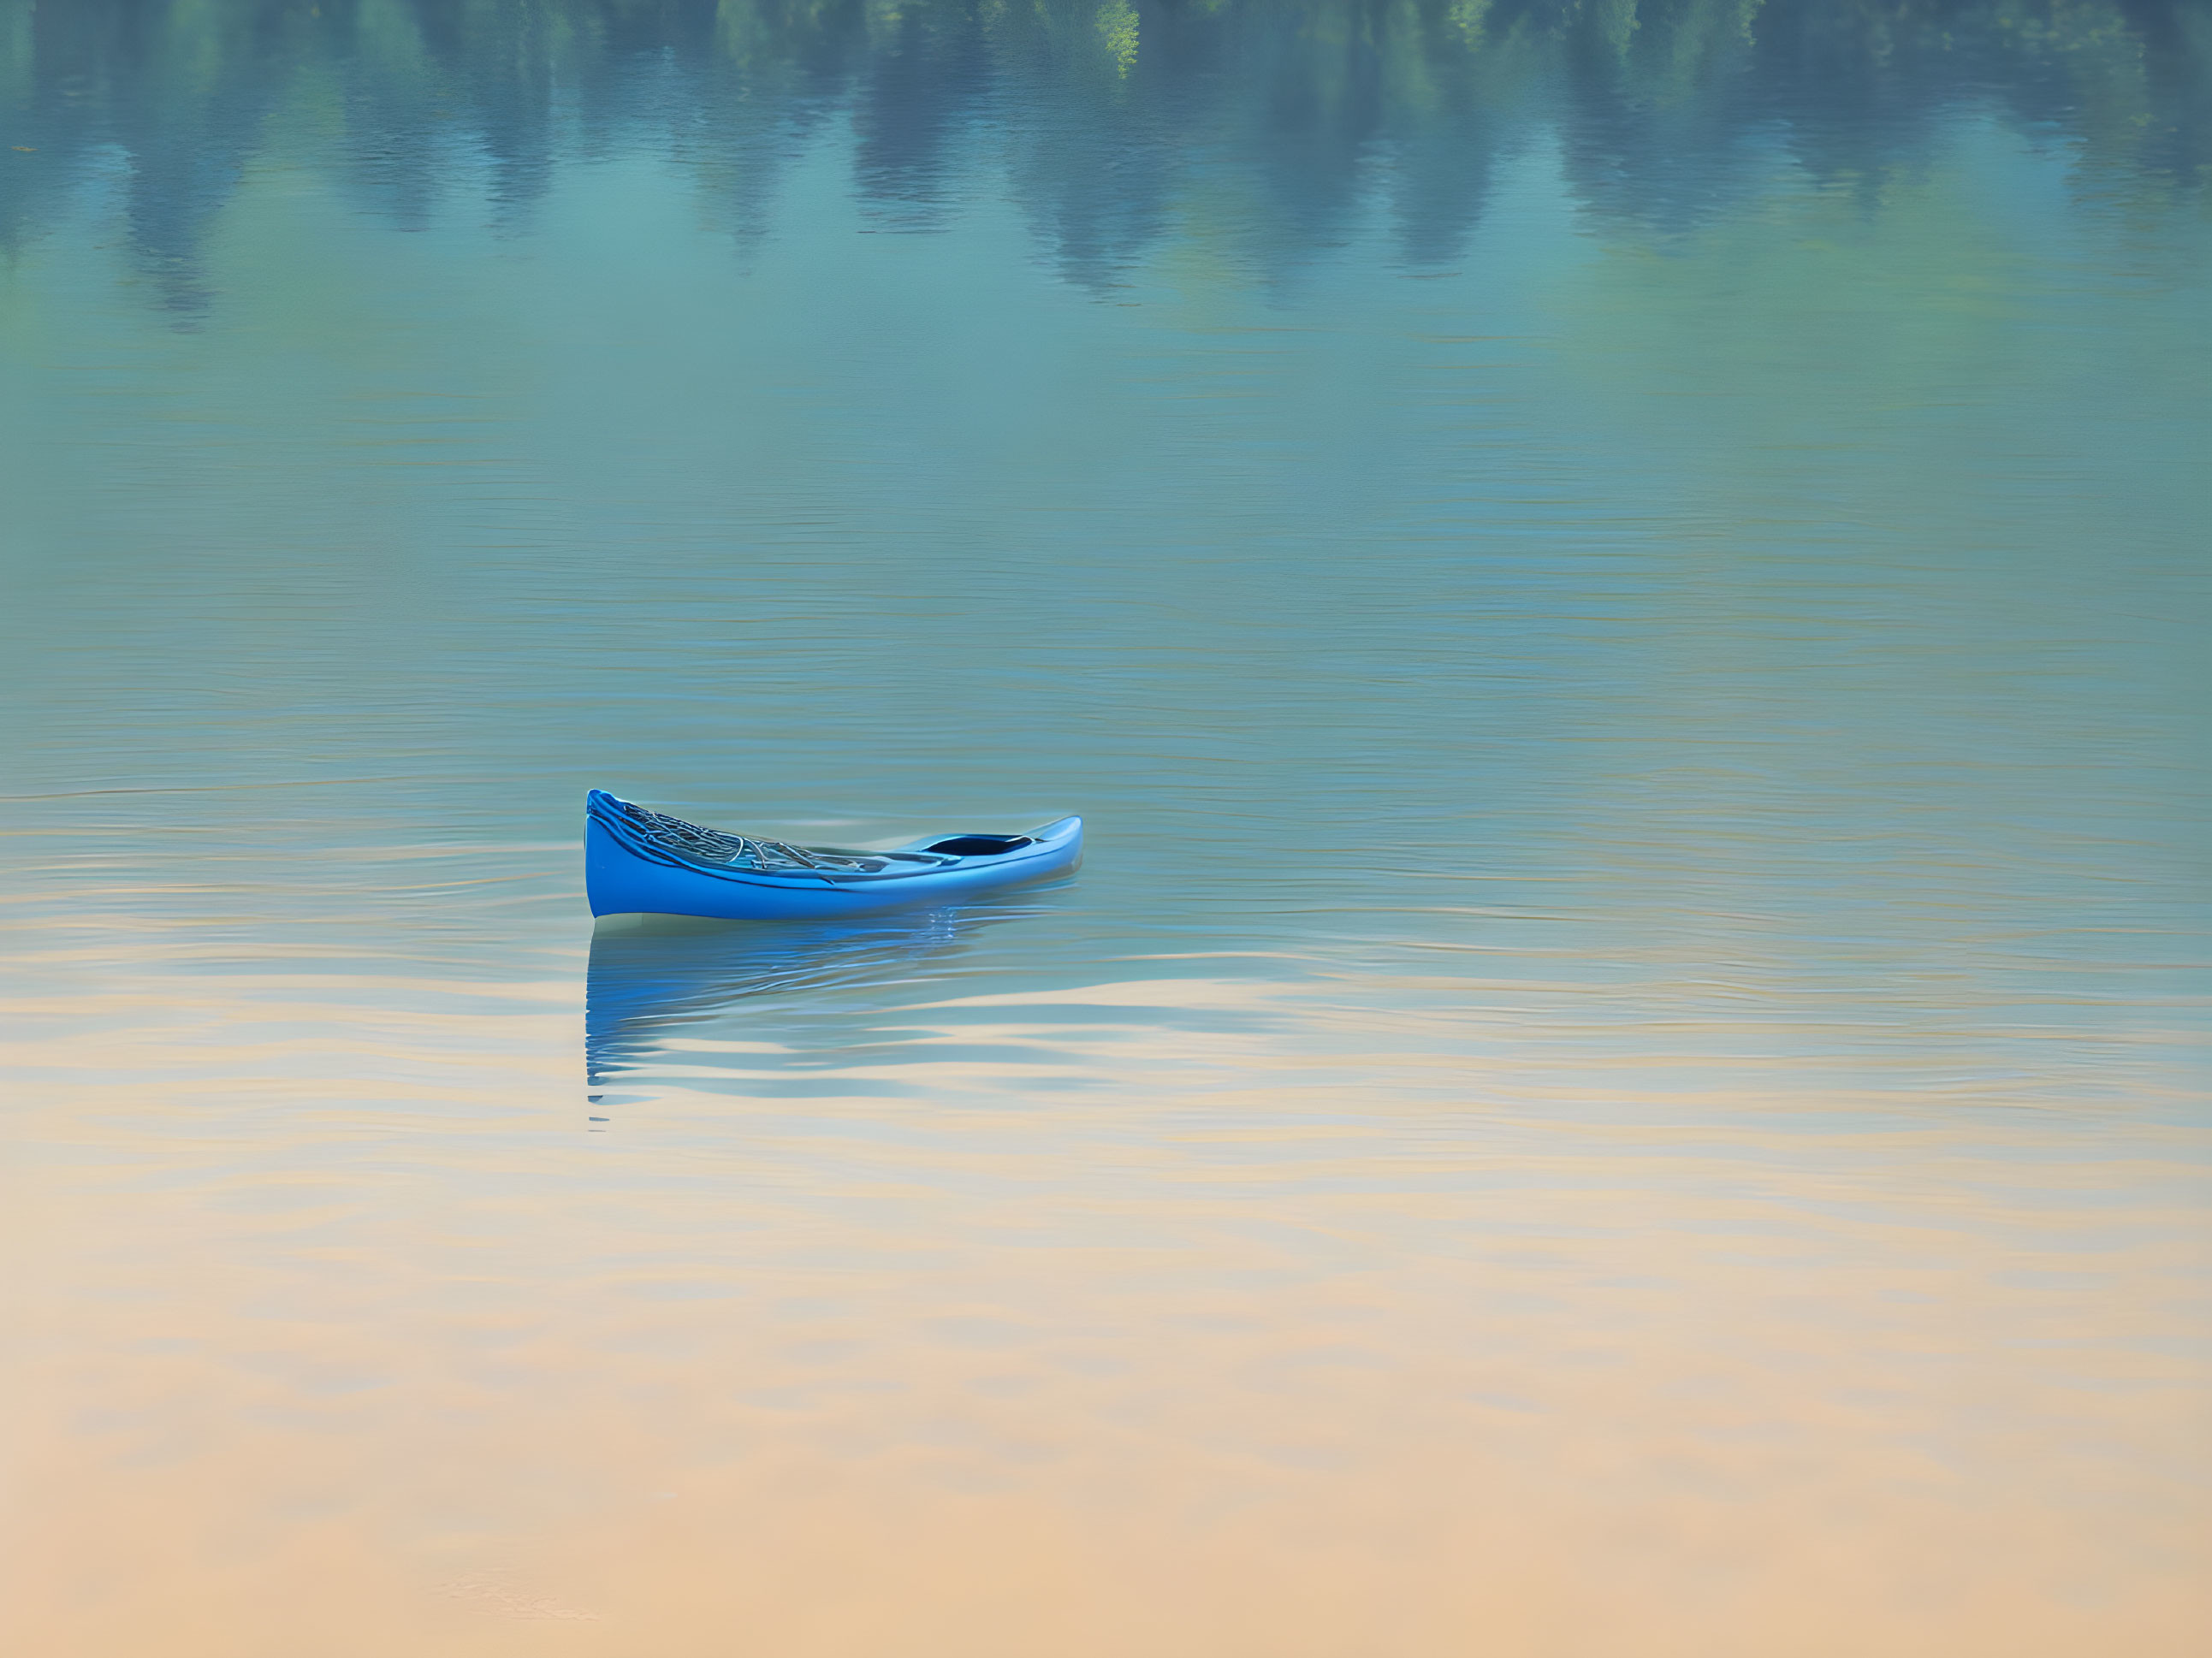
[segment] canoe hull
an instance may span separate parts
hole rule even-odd
[[[631,844],[594,815],[586,817],[586,872],[587,898],[593,916],[639,913],[735,920],[829,920],[908,907],[957,903],[979,894],[1064,872],[1080,859],[1082,821],[1070,817],[1036,831],[1030,844],[1008,853],[959,859],[946,866],[857,879],[807,874],[712,869]]]

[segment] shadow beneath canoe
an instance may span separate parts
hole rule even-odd
[[[747,999],[790,996],[934,976],[991,927],[1048,910],[1042,897],[1064,883],[1054,881],[954,908],[902,911],[836,922],[720,921],[666,916],[616,917],[598,922],[592,939],[587,969],[585,1043],[587,1085],[593,1089],[653,1057],[673,1033],[713,1019]]]

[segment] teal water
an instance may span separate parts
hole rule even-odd
[[[2191,5],[990,5],[2,3],[0,19],[0,1021],[13,1242],[41,1267],[12,1289],[10,1613],[41,1653],[726,1652],[734,1630],[779,1653],[2141,1653],[2195,1651],[2212,1619],[2187,1564],[2206,1531],[2205,1112],[2212,1058],[2212,266],[2205,14]],[[1071,881],[846,931],[601,922],[581,904],[580,799],[594,785],[721,828],[854,846],[1085,816],[1091,853]]]

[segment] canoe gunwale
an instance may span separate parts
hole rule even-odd
[[[855,855],[911,861],[915,867],[877,872],[804,869],[779,872],[751,870],[691,858],[646,834],[622,808],[630,804],[596,788],[587,796],[587,822],[604,829],[623,852],[641,861],[729,884],[785,893],[886,887],[918,880],[927,886],[948,874],[1013,869],[1026,862],[1057,859],[1064,849],[1062,842],[1030,836],[1026,844],[1003,853],[963,857],[916,851],[872,852]]]

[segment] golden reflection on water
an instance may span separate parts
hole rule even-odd
[[[2205,1260],[2200,1216],[2172,1172],[2187,1133],[2116,1120],[2087,1151],[2057,1123],[1899,1125],[1897,1099],[1789,1098],[1786,1062],[1709,1067],[1698,1088],[1620,1099],[1621,1121],[1545,1116],[1511,1050],[1457,1064],[1458,1104],[1395,1087],[1388,1056],[1289,1037],[1304,992],[1195,978],[906,1003],[800,1099],[741,1091],[747,1044],[673,1030],[589,1134],[576,1114],[574,983],[501,987],[497,1007],[403,979],[116,983],[108,1017],[141,1034],[106,1048],[12,1010],[7,1072],[47,1081],[16,1108],[21,1157],[9,1171],[9,1649],[73,1654],[1069,1655],[2170,1653],[2194,1650],[2208,1608],[2180,1552],[2203,1530],[2200,1354],[2177,1341]],[[1071,1089],[1003,1055],[1044,1036],[1117,1085]]]

